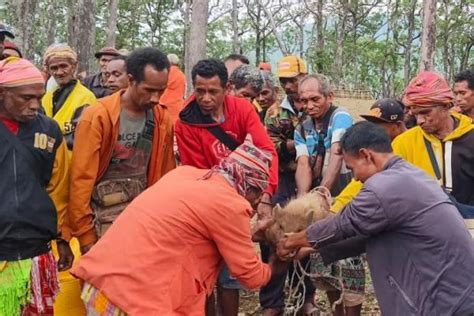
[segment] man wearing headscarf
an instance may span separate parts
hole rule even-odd
[[[43,58],[44,67],[47,71],[55,80],[58,85],[57,89],[53,91],[48,91],[42,99],[42,105],[46,115],[58,122],[62,132],[66,139],[69,151],[72,151],[75,128],[83,111],[86,106],[95,104],[96,99],[93,93],[81,84],[79,80],[75,79],[75,73],[77,65],[77,55],[75,51],[66,44],[53,44],[47,48]]]
[[[468,116],[449,111],[454,101],[454,96],[447,81],[440,75],[434,72],[422,71],[410,82],[405,91],[403,101],[417,121],[417,126],[410,129],[395,138],[392,143],[394,153],[430,174],[433,178],[437,178],[442,185],[460,202],[464,204],[474,205],[474,144],[474,126]],[[341,193],[336,199],[337,205],[337,210],[339,210],[356,196],[362,187],[362,183],[353,180]],[[436,165],[432,164],[430,157],[431,149],[436,160]],[[436,169],[440,170],[437,176]]]
[[[17,57],[10,57],[0,62],[0,140],[2,144],[0,148],[0,174],[0,185],[2,196],[0,204],[0,308],[2,315],[53,315],[53,303],[59,291],[57,269],[64,270],[72,265],[72,254],[67,242],[62,239],[69,239],[64,223],[67,204],[69,179],[67,146],[57,123],[51,119],[39,113],[41,98],[44,93],[44,79],[40,71],[28,61]],[[60,259],[57,265],[51,250],[51,240],[56,240]]]
[[[170,172],[131,203],[104,236],[79,262],[73,269],[73,274],[86,281],[82,295],[90,313],[99,313],[105,309],[112,312],[120,310],[130,315],[204,315],[206,297],[212,293],[220,268],[225,260],[233,275],[246,287],[252,289],[258,288],[267,283],[273,269],[259,260],[251,240],[250,217],[268,183],[271,154],[257,148],[248,136],[244,143],[212,169],[200,169],[190,166],[182,166]],[[273,267],[279,266],[275,261]]]

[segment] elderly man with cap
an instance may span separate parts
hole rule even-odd
[[[174,124],[179,117],[179,113],[182,109],[184,104],[184,100],[186,83],[186,79],[184,73],[180,70],[179,65],[179,59],[177,55],[173,54],[168,54],[167,56],[170,63],[170,68],[167,87],[160,99],[160,103],[166,105]]]
[[[206,297],[212,293],[222,262],[226,262],[232,274],[249,289],[256,289],[267,283],[274,267],[280,267],[277,261],[271,266],[260,262],[251,239],[250,217],[263,192],[268,185],[271,154],[260,149],[251,143],[251,136],[247,138],[237,149],[211,169],[201,169],[190,166],[182,166],[172,171],[134,200],[116,221],[109,231],[73,269],[74,274],[85,281],[83,296],[92,315],[102,310],[113,311],[121,311],[131,315],[204,315]]]
[[[92,91],[96,98],[102,98],[112,93],[107,89],[107,78],[105,74],[107,65],[112,58],[120,55],[119,51],[113,47],[103,47],[99,52],[95,53],[95,56],[98,60],[100,69],[99,73],[86,77],[83,81],[83,83],[88,89]]]
[[[73,257],[67,242],[61,238],[68,238],[68,230],[64,226],[67,204],[69,179],[67,146],[57,122],[39,113],[44,92],[44,78],[40,71],[32,65],[29,61],[15,57],[10,57],[0,62],[0,137],[2,144],[0,150],[2,158],[0,163],[2,199],[0,199],[0,282],[0,304],[3,315],[22,315],[53,315],[53,302],[59,291],[57,270],[68,269],[72,264]],[[60,259],[58,265],[51,251],[52,240],[57,240]]]
[[[85,107],[94,104],[96,99],[93,93],[81,84],[79,80],[75,79],[75,73],[77,65],[77,56],[76,52],[66,44],[53,44],[47,48],[43,58],[44,67],[55,80],[58,85],[58,88],[45,94],[42,100],[42,105],[46,115],[57,121],[63,134],[66,138],[68,149],[72,151],[74,136],[74,132],[79,119]]]
[[[418,74],[410,83],[406,89],[403,99],[404,103],[416,118],[418,126],[411,128],[394,139],[392,145],[395,154],[422,169],[435,178],[460,202],[465,204],[474,205],[474,151],[474,128],[469,117],[449,111],[455,98],[446,80],[437,73],[424,71]],[[337,198],[332,209],[336,211],[341,209],[357,195],[363,185],[359,182],[352,181]]]
[[[2,59],[7,58],[3,55],[4,49],[4,45],[5,37],[10,37],[8,38],[14,39],[15,37],[13,33],[10,28],[6,25],[2,23],[0,23],[0,59]]]

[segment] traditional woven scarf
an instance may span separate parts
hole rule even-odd
[[[46,69],[50,60],[55,57],[61,58],[65,58],[69,59],[74,63],[78,62],[77,61],[77,54],[71,47],[66,44],[51,44],[46,50],[43,57],[43,64]]]
[[[453,93],[447,81],[440,75],[434,72],[428,71],[422,71],[410,82],[406,89],[403,97],[403,101],[406,106],[425,106],[442,105],[451,106],[454,100]]]
[[[245,195],[250,187],[263,190],[268,186],[269,170],[272,158],[269,153],[256,147],[253,143],[250,135],[248,135],[244,142],[227,157],[222,160],[219,164],[211,169],[210,172],[203,177],[204,179],[209,178],[211,174],[217,172],[226,178],[227,181],[237,190],[240,195],[245,196]]]
[[[40,83],[44,84],[44,78],[41,73],[32,63],[27,60],[12,56],[7,58],[0,62],[0,86],[5,87],[15,87],[27,85]]]

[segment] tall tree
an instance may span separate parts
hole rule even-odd
[[[109,15],[107,33],[106,46],[115,47],[115,46],[117,27],[118,4],[118,0],[109,0],[108,9],[109,7]]]
[[[233,52],[236,53],[240,53],[239,29],[238,20],[239,19],[238,14],[239,7],[238,6],[238,0],[232,0],[232,13],[231,11],[232,19],[232,27],[233,35],[232,42]]]
[[[423,0],[423,13],[422,26],[421,47],[420,70],[433,70],[433,61],[436,42],[436,0]]]
[[[186,56],[185,61],[186,61],[185,70],[187,81],[187,95],[191,94],[192,88],[191,71],[193,66],[200,60],[206,57],[207,42],[206,41],[208,25],[208,18],[209,0],[193,0],[192,5],[189,42],[186,52]]]
[[[407,30],[407,35],[405,45],[405,52],[404,75],[404,86],[407,86],[411,77],[411,72],[412,50],[413,42],[414,38],[415,18],[415,12],[417,4],[417,0],[411,0],[409,5],[407,17],[408,21]]]
[[[77,52],[79,61],[78,62],[78,74],[85,71],[88,75],[94,67],[95,63],[93,57],[95,50],[95,44],[96,40],[95,36],[96,30],[95,20],[96,0],[79,0],[77,7],[77,17],[75,26],[77,41],[77,45],[75,48]]]
[[[16,3],[16,7],[17,17],[22,17],[17,19],[16,27],[19,32],[18,36],[23,53],[26,59],[34,60],[34,34],[35,17],[38,6],[38,0],[17,0]]]

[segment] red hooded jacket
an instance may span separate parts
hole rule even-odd
[[[189,165],[204,169],[209,169],[218,164],[220,160],[228,156],[231,151],[214,136],[206,127],[218,125],[228,134],[232,137],[240,144],[243,142],[247,134],[251,134],[254,144],[259,148],[272,153],[272,163],[270,171],[269,187],[264,191],[272,196],[277,189],[278,181],[278,157],[273,144],[252,105],[245,99],[226,95],[224,101],[224,123],[216,123],[209,115],[203,115],[196,101],[195,96],[191,96],[187,101],[185,107],[180,113],[180,117],[175,126],[175,130],[180,158],[183,165]]]

